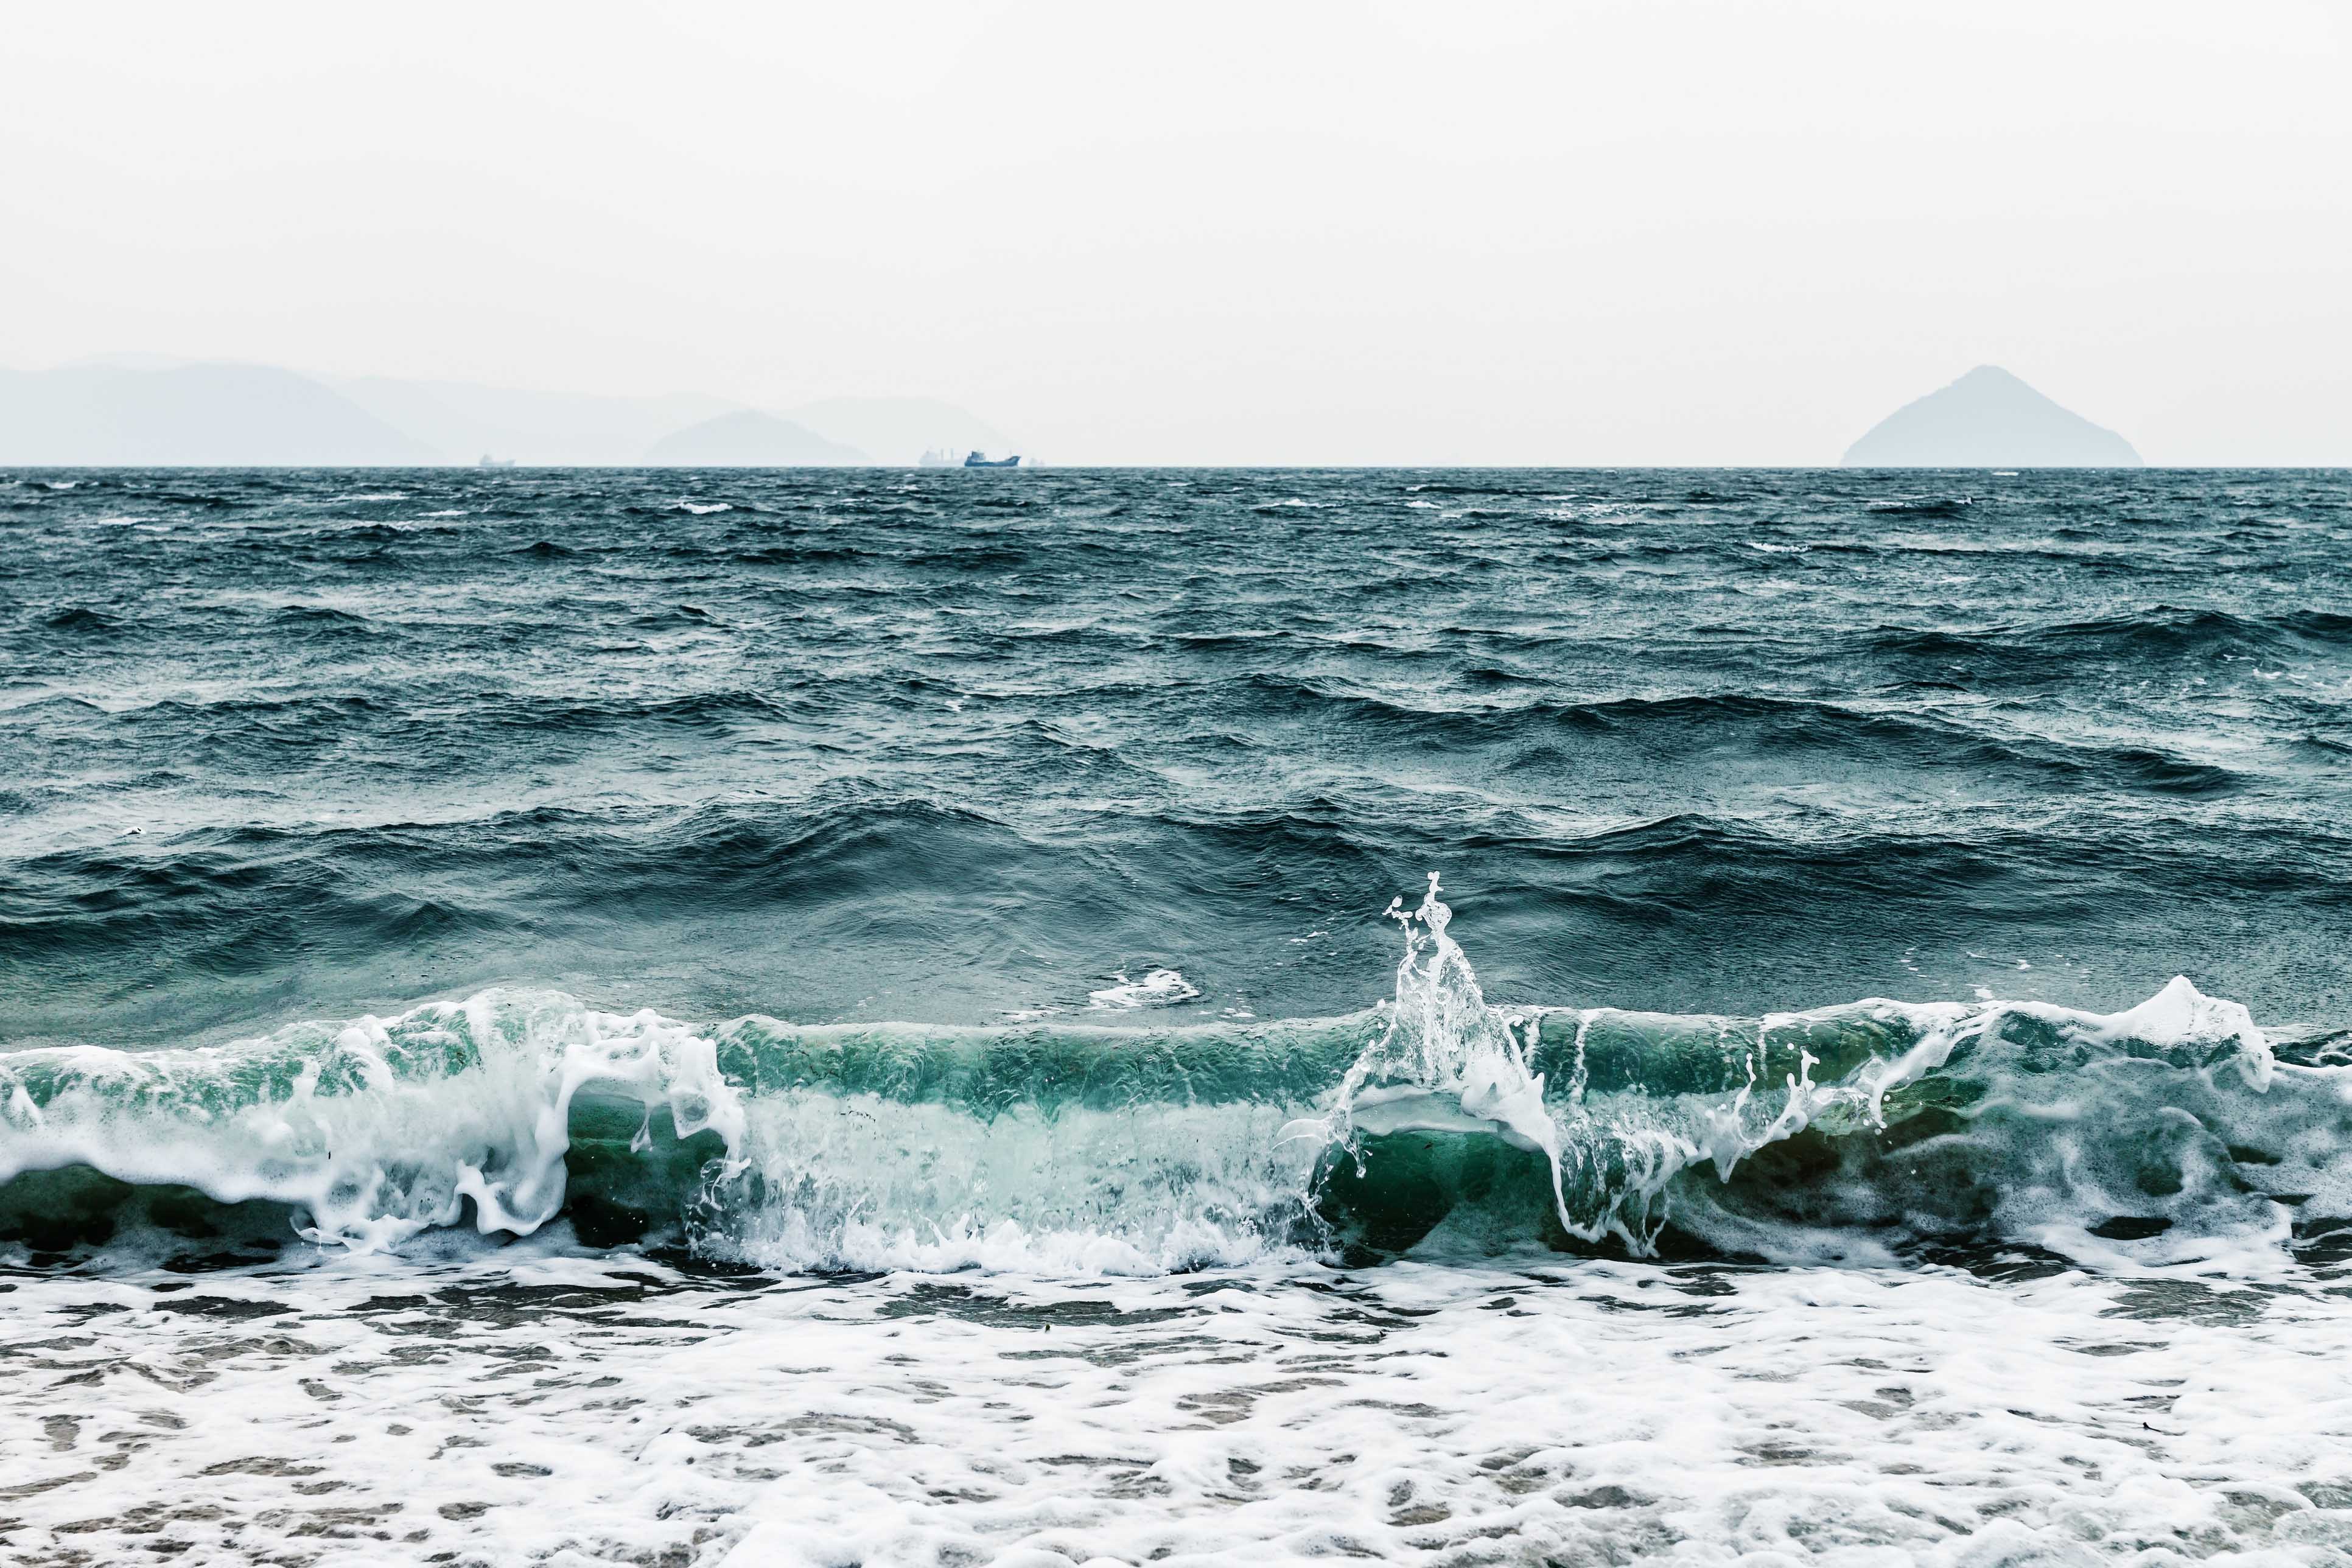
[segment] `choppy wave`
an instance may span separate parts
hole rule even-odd
[[[104,1243],[138,1192],[194,1194],[212,1205],[277,1205],[299,1235],[324,1245],[396,1249],[437,1228],[527,1235],[563,1216],[590,1245],[667,1239],[714,1257],[784,1268],[995,1267],[1068,1272],[1161,1272],[1296,1249],[1365,1257],[1549,1247],[1884,1259],[1948,1240],[2029,1242],[2091,1259],[2190,1258],[2352,1219],[2352,1070],[2331,1046],[2285,1060],[2243,1007],[2177,979],[2137,1007],[2105,1016],[2036,1003],[1910,1004],[1878,999],[1745,1019],[1488,1005],[1433,879],[1418,910],[1392,909],[1405,939],[1392,998],[1351,1016],[1171,1027],[796,1026],[757,1016],[709,1026],[593,1008],[558,992],[504,990],[203,1049],[50,1047],[0,1055],[0,1237],[39,1252]],[[183,1235],[215,1224],[178,1209]]]
[[[1367,999],[1382,938],[1349,916],[1435,862],[1473,886],[1481,973],[1510,997],[1713,1014],[1871,994],[2013,994],[2102,1008],[2176,972],[2300,1025],[2347,1016],[2352,838],[2344,834],[2352,498],[2331,474],[1947,475],[1035,471],[1013,493],[942,471],[705,475],[684,511],[676,473],[420,470],[367,479],[409,500],[355,506],[348,475],[90,472],[8,489],[0,686],[12,748],[0,803],[0,1041],[161,1047],[314,1007],[541,982],[703,1021],[761,1007],[813,1018],[979,1019],[1080,1006],[1112,976],[1178,968],[1202,994],[1153,1020],[1340,1015]]]

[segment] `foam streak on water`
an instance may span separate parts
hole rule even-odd
[[[2192,1279],[2106,1284],[2063,1273],[2003,1283],[1948,1270],[1714,1269],[1607,1263],[1498,1270],[1398,1266],[1357,1276],[1289,1266],[1090,1287],[1014,1281],[696,1281],[662,1268],[541,1255],[485,1268],[331,1258],[301,1274],[13,1280],[0,1392],[8,1543],[23,1561],[121,1560],[175,1546],[195,1562],[434,1560],[785,1563],[1302,1563],[1347,1556],[1428,1564],[1652,1557],[1795,1562],[2335,1561],[2352,1542],[2352,1405],[2336,1371],[2352,1352],[2352,1321],[2321,1281],[2270,1291]]]
[[[1050,1568],[1371,1561],[1444,1566],[2352,1563],[2352,487],[2342,473],[663,471],[0,473],[0,1558],[14,1563]]]
[[[557,994],[496,994],[188,1052],[52,1048],[0,1055],[0,1236],[34,1247],[104,1247],[142,1193],[189,1188],[216,1205],[278,1205],[308,1240],[373,1252],[450,1226],[527,1237],[571,1207],[594,1239],[687,1245],[702,1256],[782,1268],[958,1268],[1145,1275],[1276,1256],[1475,1255],[1612,1243],[1650,1257],[1668,1237],[1734,1256],[1886,1260],[1937,1243],[2026,1242],[2112,1263],[2278,1257],[2294,1233],[2352,1220],[2352,1066],[2281,1064],[2246,1010],[2176,980],[2139,1007],[2105,1017],[2034,1004],[1908,1005],[1879,1000],[1748,1022],[1490,1007],[1432,877],[1418,910],[1391,908],[1405,938],[1393,998],[1360,1017],[1146,1031],[1037,1024],[996,1029],[798,1027],[755,1016],[715,1026],[599,1012]]]

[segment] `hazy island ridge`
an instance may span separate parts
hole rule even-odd
[[[754,467],[912,465],[932,451],[1008,454],[1026,448],[969,411],[935,398],[873,397],[824,399],[779,414],[696,393],[638,396],[546,392],[394,377],[312,377],[278,367],[121,355],[38,372],[0,371],[0,462],[31,466],[463,466],[485,459],[533,466]],[[1902,468],[2140,467],[2142,458],[2125,437],[2063,407],[2000,367],[1983,365],[1889,414],[1845,450],[1845,466]]]
[[[30,466],[288,467],[471,465],[486,458],[536,467],[912,465],[930,448],[1015,452],[1020,444],[977,416],[937,398],[832,398],[779,415],[700,394],[635,396],[541,392],[455,382],[382,377],[323,378],[270,366],[121,354],[44,371],[0,370],[0,463]]]

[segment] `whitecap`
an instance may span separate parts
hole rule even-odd
[[[1115,985],[1089,993],[1089,1005],[1098,1009],[1132,1009],[1171,1006],[1199,997],[1201,992],[1174,969],[1163,968],[1151,970],[1139,981],[1129,981],[1124,971],[1115,974]]]

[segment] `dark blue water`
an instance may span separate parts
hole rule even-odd
[[[27,472],[0,488],[0,1182],[69,1169],[282,1205],[305,1234],[373,1247],[457,1222],[528,1232],[569,1205],[583,1235],[626,1240],[672,1220],[763,1261],[870,1263],[926,1227],[1112,1238],[1139,1267],[1184,1267],[1269,1246],[1404,1250],[1468,1205],[1485,1237],[1653,1248],[1677,1225],[1699,1246],[1770,1254],[1777,1236],[2305,1234],[2352,1211],[2342,1078],[2352,1016],[2352,484],[2342,472],[655,471]],[[1453,915],[1413,923],[1406,970],[1384,908],[1441,872]],[[31,1237],[65,1199],[16,1189]]]
[[[0,483],[0,1544],[63,1561],[190,1551],[208,1561],[388,1561],[835,1562],[1617,1561],[1671,1552],[1980,1562],[2339,1555],[2352,1537],[2340,1393],[2352,1190],[2352,479],[2342,473],[470,472],[17,473]]]
[[[2107,1009],[2182,973],[2277,1022],[2326,1030],[2352,1016],[2352,485],[2342,473],[1347,472],[433,472],[20,473],[0,499],[0,1038],[159,1043],[515,981],[694,1015],[983,1022],[1171,967],[1201,992],[1190,1013],[1336,1014],[1384,994],[1392,943],[1380,909],[1439,868],[1494,998],[1748,1014],[1856,998],[2037,997]]]

